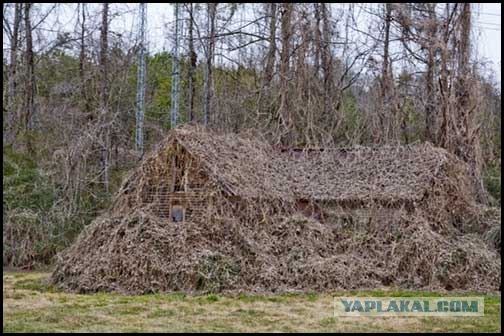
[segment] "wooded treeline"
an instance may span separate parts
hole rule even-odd
[[[488,73],[492,71],[475,53],[474,33],[475,5],[464,3],[338,4],[316,3],[221,4],[183,3],[177,7],[178,26],[168,21],[165,39],[171,48],[177,40],[178,50],[161,51],[157,41],[147,41],[144,131],[146,151],[159,141],[171,127],[173,105],[178,123],[191,122],[203,123],[212,128],[235,132],[253,130],[275,144],[286,146],[332,146],[402,144],[426,141],[447,149],[470,164],[480,202],[500,204],[500,85]],[[135,166],[141,156],[135,145],[139,40],[138,10],[133,4],[59,4],[5,3],[3,7],[4,49],[3,65],[4,203],[4,265],[32,265],[37,262],[46,262],[107,205],[126,171]],[[128,15],[135,16],[135,25],[119,28],[113,23]],[[147,27],[151,18],[147,4]],[[174,90],[174,78],[180,83]],[[172,13],[172,4],[165,7]]]

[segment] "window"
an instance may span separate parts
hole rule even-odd
[[[180,222],[184,221],[184,209],[182,206],[176,205],[171,207],[171,220],[174,222]]]

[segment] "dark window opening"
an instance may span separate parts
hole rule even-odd
[[[173,173],[173,190],[174,192],[181,191],[185,191],[185,188],[183,180],[184,169],[182,161],[178,156],[174,156]]]
[[[180,191],[184,191],[183,184],[182,184],[180,179],[176,179],[176,182],[174,186],[174,190],[175,192]]]
[[[174,222],[180,222],[184,221],[184,208],[181,206],[172,206],[171,211],[171,220]]]

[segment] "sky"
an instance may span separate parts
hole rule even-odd
[[[485,62],[491,62],[490,67],[494,72],[495,80],[500,83],[501,81],[501,3],[475,3],[473,7],[473,40],[476,45],[476,57]],[[148,39],[150,42],[150,50],[171,50],[171,41],[165,37],[170,33],[171,26],[165,28],[165,24],[173,22],[173,5],[166,3],[149,3],[147,11],[148,19]],[[132,6],[137,4],[131,4]]]
[[[501,79],[501,3],[475,3],[473,7],[473,40],[476,46],[476,58],[486,63],[496,82],[500,83]],[[173,4],[167,3],[147,3],[147,32],[148,48],[151,53],[163,50],[171,51],[173,44],[172,36],[173,30]],[[136,38],[137,26],[138,3],[111,3],[111,12],[118,12],[122,13],[112,19],[111,30],[116,31],[122,31],[133,39]],[[69,4],[59,9],[65,13],[56,19],[50,18],[44,27],[50,33],[51,27],[62,26],[67,27],[70,31],[74,27],[77,14],[75,4]],[[90,4],[91,17],[87,20],[95,22],[98,27],[100,17],[98,12],[100,9],[99,4]],[[246,4],[246,12],[241,19],[247,20],[246,16],[254,16],[258,5]],[[9,45],[4,30],[4,58]],[[366,17],[361,14],[359,24],[366,25]],[[335,10],[348,5],[346,4],[333,4]]]
[[[473,38],[476,42],[477,47],[476,51],[482,58],[493,62],[492,68],[495,72],[496,78],[500,83],[501,73],[501,3],[486,3],[482,4],[475,4],[473,19],[474,23]]]

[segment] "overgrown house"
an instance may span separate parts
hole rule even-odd
[[[109,210],[84,229],[75,243],[59,255],[51,280],[58,288],[80,292],[112,291],[130,293],[145,293],[163,291],[213,292],[217,291],[274,293],[296,291],[317,291],[394,286],[419,289],[496,289],[500,283],[500,257],[471,227],[471,213],[475,209],[466,166],[444,150],[426,144],[373,148],[316,148],[301,150],[278,149],[254,137],[215,133],[200,127],[184,126],[172,131],[124,182]],[[478,234],[489,227],[476,224]]]
[[[437,148],[427,143],[403,146],[293,149],[277,149],[255,138],[247,138],[232,134],[218,134],[199,127],[186,126],[172,131],[153,153],[127,181],[119,194],[123,203],[124,209],[140,207],[149,209],[153,214],[171,221],[208,221],[217,209],[238,216],[248,208],[255,206],[279,209],[290,212],[301,212],[322,222],[331,222],[336,218],[351,218],[366,222],[375,217],[390,216],[394,210],[401,209],[412,211],[420,207],[425,208],[428,201],[435,201],[437,212],[444,212],[443,204],[447,202],[467,202],[467,189],[471,187],[464,165],[443,149]],[[264,209],[255,209],[256,216],[268,212]]]

